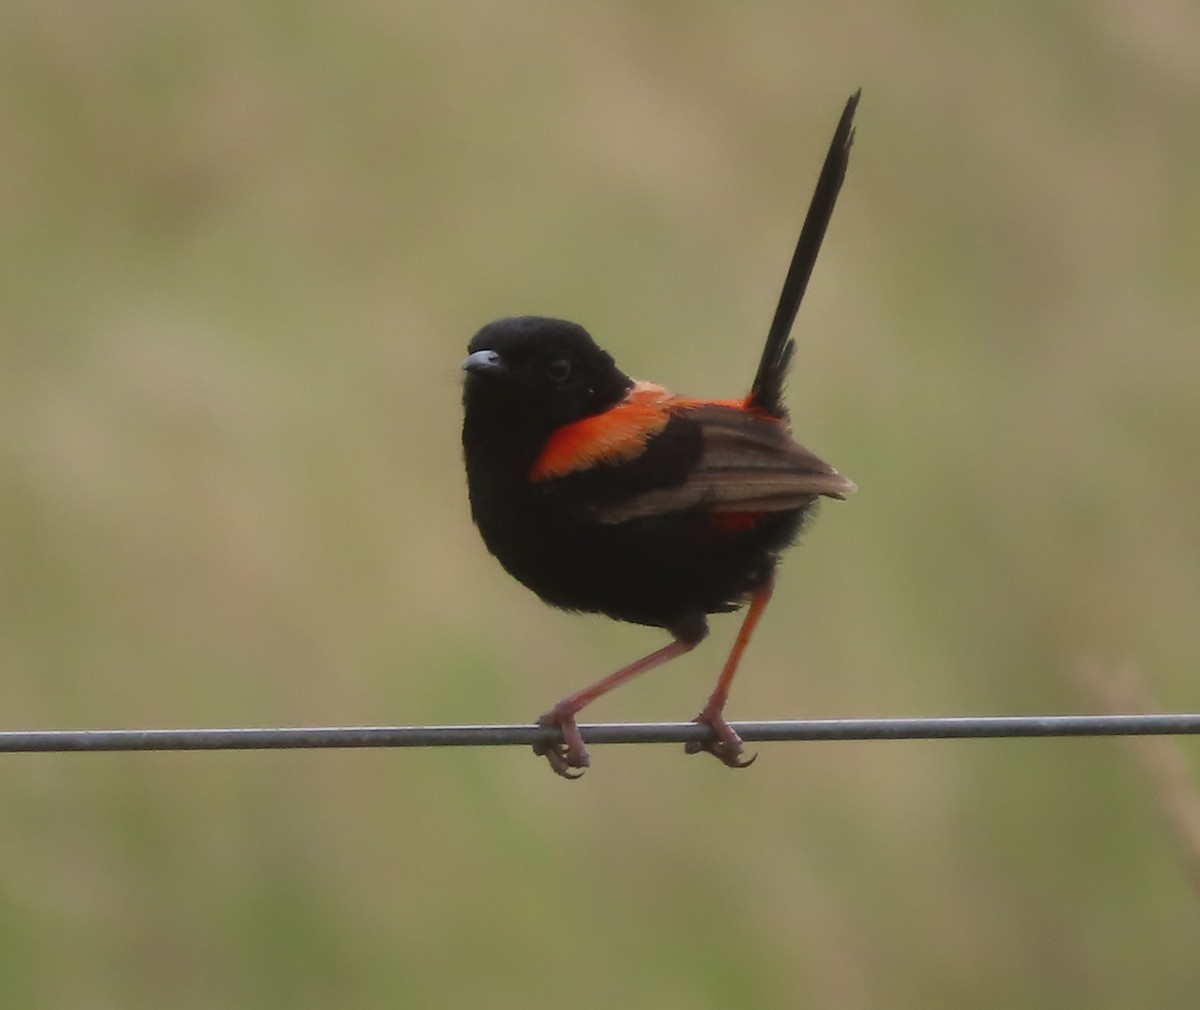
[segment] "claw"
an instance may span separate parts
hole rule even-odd
[[[546,757],[553,771],[561,777],[570,780],[575,780],[583,776],[584,771],[590,764],[590,759],[578,728],[573,714],[563,714],[552,709],[537,720],[538,726],[551,727],[558,727],[564,739],[559,743],[540,743],[533,746],[534,755]]]
[[[546,757],[553,771],[562,778],[573,781],[582,777],[585,771],[581,768],[577,769],[572,763],[573,759],[562,745],[558,745],[543,750],[535,747],[535,753]]]
[[[710,711],[705,709],[692,721],[707,726],[713,731],[713,738],[701,741],[690,741],[685,744],[685,752],[689,754],[704,752],[712,754],[728,767],[737,769],[749,767],[757,760],[757,753],[745,759],[742,758],[744,748],[743,741],[727,722],[720,711]]]

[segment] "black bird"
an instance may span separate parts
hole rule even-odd
[[[712,728],[711,739],[687,747],[689,754],[705,749],[731,767],[745,767],[742,742],[722,715],[738,662],[770,598],[780,553],[795,540],[820,496],[842,499],[855,485],[792,438],[781,393],[794,348],[790,333],[846,171],[859,92],[845,106],[817,184],[749,394],[740,400],[692,400],[625,375],[580,325],[534,316],[501,319],[484,326],[470,342],[465,366],[463,442],[472,514],[486,545],[510,574],[553,606],[666,629],[672,642],[557,703],[538,723],[560,729],[563,742],[534,748],[563,777],[577,778],[590,761],[575,719],[581,708],[625,681],[694,649],[708,634],[707,615],[750,607],[715,689],[695,720]]]

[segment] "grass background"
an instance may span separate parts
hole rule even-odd
[[[732,396],[747,383],[840,104],[865,87],[851,170],[802,314],[791,398],[797,434],[861,485],[848,504],[831,503],[787,564],[734,695],[731,718],[1089,711],[1102,685],[1135,669],[1161,708],[1196,710],[1200,622],[1200,340],[1200,14],[1179,0],[960,6],[932,3],[437,3],[12,0],[0,15],[0,720],[6,728],[526,721],[564,693],[661,644],[657,633],[549,611],[499,570],[471,529],[459,460],[459,360],[474,329],[499,314],[559,314],[585,323],[627,370],[695,395]],[[601,748],[585,781],[568,787],[524,751],[12,756],[0,762],[0,1004],[17,1008],[486,1006],[935,1008],[1192,1006],[1200,980],[1197,899],[1153,789],[1120,741],[774,745],[743,775],[668,748]],[[724,619],[707,647],[595,706],[596,719],[689,717],[707,694],[737,621]]]

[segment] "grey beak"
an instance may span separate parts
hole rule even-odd
[[[473,374],[479,374],[504,368],[500,354],[493,350],[480,350],[470,354],[463,363],[463,370]]]

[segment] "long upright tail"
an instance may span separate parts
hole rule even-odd
[[[747,406],[775,416],[786,417],[786,410],[782,402],[783,383],[795,347],[790,333],[835,205],[848,165],[849,153],[854,137],[853,120],[862,89],[849,98],[836,129],[807,213],[769,332],[759,366],[746,402]]]

